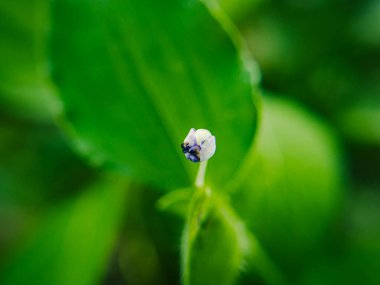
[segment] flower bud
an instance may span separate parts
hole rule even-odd
[[[214,154],[216,149],[216,142],[215,138],[208,130],[204,129],[200,129],[196,130],[193,127],[189,132],[184,141],[181,145],[182,150],[186,157],[188,159],[193,162],[199,162],[206,161],[211,158]]]

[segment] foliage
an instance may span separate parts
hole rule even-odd
[[[188,186],[195,169],[184,160],[179,147],[181,141],[191,127],[200,126],[211,129],[218,138],[218,154],[208,174],[211,184],[220,187],[232,176],[250,145],[255,127],[257,112],[252,100],[252,91],[249,74],[243,68],[236,49],[230,39],[202,3],[195,1],[169,1],[164,9],[159,2],[145,1],[113,1],[94,3],[94,1],[57,1],[53,13],[52,52],[53,74],[65,106],[66,117],[77,135],[81,149],[94,159],[113,163],[130,175],[158,186],[171,188]],[[229,161],[229,165],[224,164],[225,160]],[[166,78],[171,78],[170,85]]]
[[[205,0],[125,1],[56,0],[6,1],[0,3],[0,221],[0,284],[180,284],[188,285],[211,284],[355,284],[361,281],[376,285],[379,270],[378,191],[379,132],[377,126],[379,115],[379,62],[377,14],[379,4],[375,1],[367,0],[342,9],[342,1],[309,1],[299,5],[294,1],[221,1]],[[179,146],[191,127],[209,129],[216,137],[217,151],[209,161],[204,187],[193,186],[197,165],[186,160]]]

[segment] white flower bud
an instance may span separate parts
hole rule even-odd
[[[199,162],[206,161],[211,158],[214,154],[216,149],[216,142],[215,138],[208,130],[204,129],[200,129],[196,130],[193,127],[189,132],[184,141],[181,145],[182,149],[185,154],[186,158],[194,162]]]

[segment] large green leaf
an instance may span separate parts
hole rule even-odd
[[[321,239],[341,196],[341,174],[340,155],[336,141],[326,126],[300,107],[282,100],[272,98],[266,100],[264,106],[263,121],[258,138],[257,146],[252,155],[252,165],[246,169],[241,181],[245,181],[242,185],[233,195],[233,204],[238,213],[249,226],[266,249],[278,262],[295,270],[300,270],[298,266],[313,249]]]
[[[178,187],[187,186],[193,178],[196,166],[185,160],[179,147],[190,128],[208,128],[217,138],[217,152],[209,165],[209,184],[222,186],[237,170],[250,145],[256,125],[256,108],[252,99],[252,87],[250,75],[244,68],[236,47],[220,24],[213,17],[202,2],[190,0],[142,1],[56,0],[53,9],[53,24],[51,40],[53,71],[65,107],[69,128],[75,135],[78,146],[97,162],[108,162],[141,180],[163,186]]]
[[[4,269],[0,277],[0,283],[5,285],[28,284],[64,285],[75,284],[88,285],[96,283],[105,271],[108,258],[112,249],[123,216],[125,200],[124,200],[128,184],[125,180],[114,176],[107,176],[90,187],[80,196],[67,202],[48,213],[46,220],[41,227],[30,240]]]
[[[49,24],[48,18],[49,18],[48,0],[24,0],[18,1],[4,0],[0,2],[0,75],[0,106],[2,111],[18,115],[24,118],[33,119],[46,119],[58,114],[61,108],[60,102],[54,97],[49,81],[49,70],[46,58],[46,37]]]

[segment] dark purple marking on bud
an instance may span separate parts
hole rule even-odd
[[[183,153],[187,153],[189,151],[190,147],[188,143],[182,143],[181,146]]]
[[[194,162],[199,162],[200,160],[200,153],[201,147],[198,145],[194,145],[190,147],[188,144],[182,143],[181,146],[183,153],[185,153],[186,158],[191,161]]]

